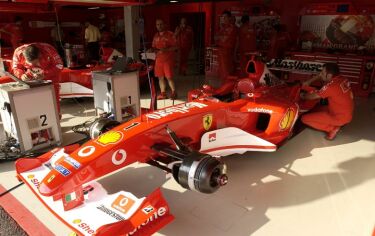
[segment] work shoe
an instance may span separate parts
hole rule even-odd
[[[177,94],[174,90],[171,94],[170,99],[175,100],[177,98]]]
[[[329,131],[325,137],[326,139],[331,141],[334,140],[337,135],[337,134],[340,130],[341,127],[337,126],[333,129],[334,130]]]
[[[161,92],[157,97],[157,100],[167,99],[167,96],[165,92]]]

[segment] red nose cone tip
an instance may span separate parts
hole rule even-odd
[[[223,174],[219,177],[219,185],[222,186],[226,185],[228,183],[228,179],[227,175]]]
[[[53,190],[48,187],[45,183],[41,183],[39,186],[39,188],[38,188],[41,195],[48,196],[54,195],[53,194],[52,190],[53,192]]]

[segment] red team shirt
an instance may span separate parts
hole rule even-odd
[[[218,46],[222,48],[226,48],[230,49],[234,48],[236,44],[237,30],[236,26],[232,24],[226,24],[220,29],[219,33],[219,37],[217,42]]]
[[[170,47],[175,47],[176,45],[176,40],[174,35],[175,34],[170,31],[165,31],[161,32],[157,32],[154,37],[153,39],[152,46],[154,48],[160,49]],[[164,52],[158,51],[156,55],[156,60],[158,60],[161,62],[169,61],[173,61],[175,56],[175,52],[173,51],[168,51]]]
[[[192,47],[193,37],[193,31],[191,27],[190,26],[186,26],[184,29],[180,28],[179,31],[179,32],[176,37],[177,43],[180,48],[190,48]]]
[[[318,95],[319,95],[323,98],[328,98],[328,112],[339,120],[347,122],[351,121],[354,107],[352,89],[351,91],[349,80],[340,76],[335,76],[331,81],[318,91]]]
[[[41,69],[44,75],[44,80],[50,80],[54,83],[59,83],[59,74],[63,67],[63,63],[61,58],[57,52],[55,48],[48,44],[44,43],[33,43],[39,48],[41,56],[39,60],[40,64],[40,67],[35,67],[28,63],[25,58],[23,54],[26,47],[31,44],[22,45],[16,49],[13,55],[13,65],[12,67],[14,75],[19,78],[26,73],[29,68],[30,70]]]
[[[256,51],[256,37],[255,30],[249,25],[244,25],[240,27],[239,32],[239,47],[240,53],[242,53]]]

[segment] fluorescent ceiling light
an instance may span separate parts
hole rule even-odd
[[[175,0],[170,0],[170,3],[177,3],[179,1]]]

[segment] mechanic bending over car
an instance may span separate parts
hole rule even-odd
[[[13,64],[12,68],[14,75],[24,81],[39,80],[51,80],[54,87],[58,112],[60,115],[59,89],[60,73],[63,68],[63,61],[54,47],[48,44],[44,43],[33,43],[31,44],[26,44],[19,47],[14,51],[13,58]]]
[[[324,85],[320,90],[309,93],[302,93],[300,98],[310,100],[314,99],[327,98],[328,100],[328,106],[322,106],[315,110],[307,114],[303,115],[301,119],[303,123],[315,129],[324,131],[327,133],[326,138],[328,140],[333,140],[342,126],[347,124],[352,120],[353,108],[354,110],[353,94],[351,89],[349,80],[339,75],[339,66],[335,63],[326,63],[323,68],[320,74],[303,83],[304,86],[308,86],[313,82],[319,79],[323,81]]]

